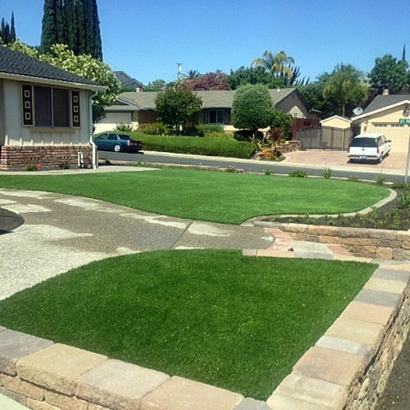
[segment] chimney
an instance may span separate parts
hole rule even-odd
[[[389,88],[388,90],[387,88],[383,90],[383,94],[381,95],[387,95],[385,96],[389,95]]]

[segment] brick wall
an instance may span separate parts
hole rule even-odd
[[[84,165],[87,166],[92,166],[92,145],[59,145],[57,146],[5,146],[1,147],[0,158],[0,170],[25,170],[31,165],[40,165],[42,169],[58,169],[62,163],[67,163],[70,168],[78,168],[78,152],[82,152]]]

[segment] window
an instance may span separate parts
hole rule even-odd
[[[47,87],[48,86],[40,86],[22,85],[23,113],[23,124],[28,126],[45,127],[80,127],[79,91],[69,91],[68,89]]]
[[[209,111],[209,115],[208,122],[211,124],[224,124],[225,122],[225,111],[223,110],[211,110]]]

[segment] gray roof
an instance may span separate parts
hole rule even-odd
[[[371,103],[367,106],[362,115],[388,107],[402,102],[409,101],[410,99],[410,95],[408,94],[404,94],[402,95],[377,95]]]
[[[22,76],[31,78],[52,80],[57,81],[61,81],[81,85],[101,87],[100,85],[92,81],[38,60],[25,54],[14,51],[0,45],[0,78],[6,74],[11,75]]]
[[[223,90],[219,91],[198,91],[194,93],[202,99],[202,109],[217,108],[226,108],[228,109],[232,107],[233,98],[236,91],[234,90]],[[124,102],[135,108],[137,110],[155,110],[156,108],[155,100],[158,92],[123,92],[118,97],[119,102]],[[294,92],[301,93],[295,88],[285,88],[287,89],[269,90],[274,104],[275,106],[288,96]],[[124,111],[125,106],[117,105],[111,105],[113,106],[107,107],[109,111]],[[301,99],[304,101],[303,97],[300,95]]]

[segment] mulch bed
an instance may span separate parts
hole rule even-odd
[[[307,224],[313,225],[336,226],[359,228],[379,229],[398,230],[410,230],[410,207],[403,208],[403,200],[401,204],[399,199],[400,195],[405,194],[409,190],[400,189],[396,189],[397,197],[392,201],[379,208],[375,208],[370,212],[366,214],[350,216],[339,215],[337,216],[325,216],[317,217],[307,214],[290,217],[270,217],[269,220],[273,222]]]

